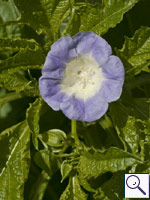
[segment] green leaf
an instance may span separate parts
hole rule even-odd
[[[117,172],[117,171],[126,169],[127,167],[131,166],[136,163],[143,163],[139,160],[140,159],[132,154],[131,154],[120,149],[115,147],[112,147],[107,150],[103,152],[84,152],[80,157],[78,165],[78,170],[81,177],[85,179],[88,178],[88,179],[92,177],[95,178],[102,174],[109,171],[113,172]]]
[[[34,42],[36,41],[32,39],[33,40],[21,39],[20,38],[14,39],[4,38],[0,38],[0,50],[9,50],[18,51],[26,48],[30,49],[34,49],[38,48],[38,43]]]
[[[79,181],[77,177],[78,176],[73,176],[75,177],[70,177],[68,186],[67,187],[63,193],[60,198],[60,200],[77,200],[75,199],[80,200],[86,200],[87,198],[87,194],[84,193],[80,186]]]
[[[134,173],[149,173],[150,171],[150,162],[144,162],[146,163],[137,165]]]
[[[27,110],[26,115],[27,122],[32,134],[32,140],[34,145],[37,150],[38,150],[38,142],[39,128],[40,112],[42,105],[42,101],[43,103],[42,99],[38,98],[37,98],[34,103],[30,104],[30,106]]]
[[[62,179],[61,181],[62,183],[64,179],[68,177],[68,176],[72,170],[73,166],[66,160],[65,159],[61,165],[61,173]]]
[[[92,31],[98,34],[99,35],[101,35],[107,32],[109,28],[112,28],[116,26],[123,18],[123,14],[132,8],[138,1],[139,0],[123,0],[125,1],[119,0],[102,0],[104,1],[100,1],[100,3],[91,4],[87,4],[86,7],[87,8],[83,10],[81,16],[81,24],[80,31]]]
[[[9,199],[12,200],[14,199],[19,200],[23,199],[24,182],[26,181],[28,174],[29,170],[30,154],[30,150],[29,146],[30,142],[30,134],[26,121],[24,121],[12,127],[7,129],[0,134],[0,152],[2,152],[0,155],[0,199],[7,200]]]
[[[25,71],[27,71],[31,69],[32,70],[33,69],[40,70],[40,72],[43,66],[43,64],[41,65],[28,65],[20,66],[9,68],[8,67],[5,71],[5,69],[1,72],[4,73],[0,76],[4,76],[3,75],[5,76],[5,74],[9,74],[12,75],[12,74],[22,70]]]
[[[113,121],[113,123],[117,132],[119,136],[120,137],[129,145],[131,149],[133,154],[137,154],[138,153],[139,143],[139,136],[136,125],[136,117],[131,115],[131,110],[124,106],[124,105],[118,103],[114,103],[110,105],[110,109],[111,117]],[[118,111],[116,114],[116,110]],[[118,114],[119,112],[119,116],[118,118]]]
[[[58,162],[56,158],[49,150],[45,149],[43,150],[41,150],[35,154],[34,159],[34,161],[37,165],[38,166],[47,173],[50,177],[57,171],[58,167]]]
[[[132,38],[128,38],[126,37],[124,44],[121,50],[116,50],[117,53],[120,57],[124,63],[124,65],[126,69],[126,73],[129,74],[138,74],[142,71],[145,71],[150,72],[149,68],[148,67],[150,64],[150,28],[148,27],[142,27],[138,30],[137,30]]]
[[[38,33],[45,32],[50,33],[50,24],[49,24],[47,16],[46,16],[44,11],[41,5],[41,4],[40,0],[36,0],[36,2],[33,0],[28,1],[18,0],[14,0],[15,4],[20,12],[20,17],[19,21],[23,23],[25,23],[29,25],[35,29]]]
[[[48,1],[44,0],[41,0],[41,4],[44,10],[45,10],[46,16],[47,16],[49,21],[50,21],[50,16],[51,18],[52,13],[55,9],[59,1],[60,0],[46,0]]]
[[[48,174],[46,172],[42,171],[42,172],[38,178],[38,179],[34,184],[32,187],[32,189],[29,198],[28,196],[29,200],[43,200],[44,195],[48,185],[50,178]]]
[[[14,73],[10,75],[8,74],[0,74],[0,85],[1,87],[5,87],[6,89],[11,90],[21,91],[24,86],[25,89],[25,85],[28,89],[29,87],[30,89],[29,80],[26,79],[23,74],[19,73]]]
[[[142,140],[140,144],[141,146],[141,152],[140,152],[144,161],[148,162],[150,157],[150,142],[145,142]]]
[[[39,138],[46,144],[52,147],[56,148],[60,149],[59,148],[63,147],[66,139],[66,135],[65,132],[61,131],[63,130],[55,129],[51,129],[53,130],[50,130],[39,135]]]
[[[92,193],[96,192],[96,191],[90,184],[87,179],[86,179],[80,175],[79,178],[80,185],[86,190],[89,192],[93,192]]]
[[[4,120],[8,117],[6,116],[9,116],[9,114],[12,110],[12,108],[10,104],[10,103],[7,102],[7,99],[5,103],[5,98],[3,102],[3,100],[1,101],[0,99],[0,119]],[[6,128],[3,129],[3,126],[7,125],[3,123],[2,124],[4,125],[1,125],[0,129],[3,130]],[[9,100],[9,97],[8,98]]]
[[[9,26],[6,26],[4,25],[10,21],[14,21],[14,23],[17,19],[19,15],[18,11],[15,5],[14,4],[13,0],[9,0],[8,2],[2,2],[1,0],[0,5],[0,27],[1,25],[0,30],[0,37],[7,37],[12,38],[19,37],[21,35],[20,31],[21,33],[19,25],[16,25],[15,23]]]
[[[150,120],[148,120],[143,123],[144,129],[142,130],[142,134],[144,131],[146,138],[145,136],[145,141],[148,142],[150,141]]]
[[[125,172],[123,171],[119,171],[121,172],[117,172],[113,174],[113,175],[108,181],[104,182],[100,188],[99,188],[94,196],[94,199],[97,200],[119,200],[124,198],[124,174]]]
[[[41,49],[34,50],[28,49],[27,48],[25,49],[20,51],[16,54],[14,56],[10,57],[7,59],[0,62],[0,72],[4,71],[5,70],[10,70],[19,66],[30,66],[41,65],[43,64],[45,59],[45,55],[43,53]]]
[[[37,81],[34,80],[30,81],[25,78],[24,74],[22,74],[18,72],[11,74],[0,74],[0,87],[4,87],[6,89],[10,91],[14,91],[15,90],[16,92],[21,94],[21,96],[39,96],[38,84]]]
[[[150,99],[148,98],[135,98],[131,100],[134,100],[132,101],[130,100],[131,107],[135,108],[134,109],[134,114],[136,117],[141,119],[142,120],[149,120],[150,118]]]
[[[65,18],[69,15],[71,10],[70,9],[70,1],[68,0],[59,0],[59,1],[56,8],[55,9],[50,20],[51,26],[52,26],[52,30],[57,33],[58,33],[58,29],[59,30],[61,24]]]
[[[45,11],[50,23],[52,29],[53,35],[54,33],[54,38],[57,38],[58,37],[58,33],[60,26],[63,21],[70,13],[70,1],[68,0],[41,0],[41,3]]]
[[[122,103],[117,102],[110,105],[110,113],[116,130],[119,136],[119,137],[123,139],[122,141],[126,141],[125,147],[129,146],[133,153],[138,155],[139,150],[140,148],[139,144],[141,144],[141,141],[149,142],[150,138],[150,120],[149,122],[150,116],[150,100],[147,98],[131,98],[128,94],[127,96],[123,95],[122,98]],[[117,109],[120,114],[119,118],[117,114],[116,115],[116,111]]]

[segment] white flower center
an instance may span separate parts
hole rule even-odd
[[[63,78],[61,84],[61,91],[66,93],[68,96],[73,95],[76,97],[85,101],[87,98],[91,97],[96,94],[99,90],[102,84],[102,83],[105,79],[104,75],[103,75],[101,67],[100,67],[96,61],[90,54],[87,55],[83,55],[72,60],[68,63],[66,65],[66,69],[65,67]]]

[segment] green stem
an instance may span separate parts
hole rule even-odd
[[[76,121],[74,120],[71,121],[71,125],[72,131],[71,129],[71,134],[74,139],[76,144],[78,145],[80,142],[77,134],[76,127]]]

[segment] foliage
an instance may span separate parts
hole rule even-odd
[[[149,173],[150,167],[150,96],[149,92],[150,78],[150,33],[149,8],[150,4],[149,0],[47,0],[28,1],[18,0],[0,0],[0,132],[0,199],[5,200],[19,200],[23,199],[28,200],[46,200],[50,199],[55,200],[85,200],[89,199],[93,200],[119,200],[124,199],[124,173],[135,172],[144,173]],[[70,122],[60,111],[55,112],[41,99],[38,88],[38,81],[45,58],[52,44],[61,37],[67,35],[71,36],[81,31],[92,31],[102,36],[109,41],[115,54],[120,57],[124,65],[126,74],[124,86],[122,95],[118,102],[110,103],[108,112],[100,119],[93,123],[77,122],[77,132],[80,140],[77,145],[70,131]],[[140,20],[134,20],[138,12],[140,15]]]

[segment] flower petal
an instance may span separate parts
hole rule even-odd
[[[42,70],[42,74],[46,79],[46,77],[48,78],[57,79],[61,79],[63,75],[64,67],[65,69],[65,64],[60,60],[57,58],[53,56],[48,55],[45,62],[43,67]]]
[[[96,94],[96,95],[89,99],[85,102],[83,100],[74,98],[73,96],[68,97],[68,99],[64,101],[60,104],[60,108],[62,111],[69,119],[83,121],[91,122],[96,120],[103,116],[105,112],[106,112],[108,108],[108,104],[104,99],[100,97],[100,94]]]
[[[108,108],[108,103],[101,97],[99,93],[96,94],[96,95],[89,99],[85,102],[85,116],[84,121],[91,122],[96,120],[103,116],[106,112]]]
[[[67,98],[65,93],[62,92],[58,93],[60,92],[56,93],[55,95],[48,97],[46,97],[45,101],[47,102],[49,106],[53,108],[53,110],[57,111],[60,110],[60,106],[61,102],[62,102]]]
[[[122,84],[124,84],[120,81],[109,79],[108,79],[104,81],[101,87],[100,91],[101,97],[103,97],[107,102],[111,102],[115,101],[120,98],[122,90]]]
[[[73,120],[85,121],[84,120],[85,113],[84,110],[84,104],[83,100],[77,99],[72,96],[71,96],[67,99],[69,100],[66,100],[60,104],[60,108],[65,115],[69,118]]]
[[[109,55],[111,55],[112,51],[112,50],[109,44],[101,37],[97,35],[92,32],[82,32],[75,35],[73,39],[76,46],[76,50],[78,54],[85,54],[92,53],[92,55],[96,60],[99,64],[100,65],[101,65],[105,62]]]
[[[110,56],[105,63],[101,66],[105,77],[109,79],[118,80],[122,82],[124,81],[124,76],[125,74],[123,65],[120,59],[116,56]]]
[[[111,47],[102,37],[98,36],[97,39],[94,44],[92,48],[92,55],[99,64],[101,66],[103,65],[108,58],[112,53],[112,51]]]
[[[50,97],[56,94],[60,89],[59,85],[59,81],[58,80],[54,80],[49,78],[41,77],[39,80],[39,87],[40,93],[44,100],[46,97]]]
[[[65,94],[66,93],[60,92],[60,84],[58,80],[55,80],[48,78],[41,77],[39,80],[39,87],[40,93],[42,97],[45,101],[46,103],[47,101],[47,104],[55,110],[60,110],[60,103],[68,98],[67,97]]]
[[[77,54],[75,48],[74,43],[71,37],[62,37],[51,46],[51,50],[48,55],[50,55],[54,56],[58,58],[63,62],[67,62],[71,59],[77,57]]]
[[[77,34],[76,34],[73,39],[75,44],[77,53],[80,54],[86,54],[91,52],[93,45],[95,42],[97,38],[97,35],[92,32],[82,32]]]

